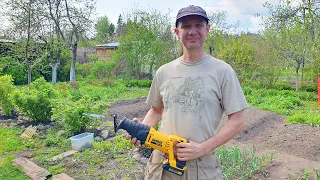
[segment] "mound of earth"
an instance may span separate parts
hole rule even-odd
[[[286,123],[285,121],[287,117],[285,116],[270,112],[253,108],[248,108],[245,112],[246,121],[245,122],[245,130],[236,137],[225,145],[230,146],[234,146],[236,145],[242,148],[255,149],[258,155],[265,154],[273,154],[273,162],[267,165],[264,169],[264,176],[258,176],[257,179],[289,179],[292,175],[301,173],[301,169],[310,169],[314,168],[320,170],[320,127],[315,127],[304,124],[296,124]],[[146,98],[144,97],[139,99],[131,101],[119,101],[111,106],[108,111],[109,114],[117,113],[119,117],[126,117],[131,119],[135,117],[142,119],[150,108],[145,102]],[[227,117],[225,115],[221,122],[221,126],[227,121]]]

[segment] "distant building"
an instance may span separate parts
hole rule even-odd
[[[110,52],[112,52],[116,50],[120,44],[121,43],[115,42],[111,43],[104,44],[98,45],[96,45],[96,53],[101,59],[110,58],[111,56],[110,57]]]
[[[92,47],[85,47],[77,48],[77,61],[82,64],[83,63],[90,62],[89,55],[91,54],[95,54],[96,52],[95,53],[95,48],[94,46]]]

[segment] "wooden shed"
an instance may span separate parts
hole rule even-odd
[[[117,42],[113,42],[113,43],[102,44],[100,45],[96,45],[96,54],[100,56],[100,58],[109,58],[110,56],[110,52],[115,51],[118,47],[121,44]]]

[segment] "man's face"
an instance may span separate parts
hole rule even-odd
[[[205,40],[209,33],[210,26],[206,22],[204,18],[200,16],[188,16],[184,17],[179,20],[178,27],[174,30],[178,39],[183,43],[184,47],[191,50],[192,49],[196,49],[203,48]]]

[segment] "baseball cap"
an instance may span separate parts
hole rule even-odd
[[[209,18],[208,18],[205,10],[198,6],[190,5],[187,7],[181,8],[178,12],[178,13],[176,17],[176,28],[178,24],[178,20],[182,18],[183,17],[192,15],[196,15],[201,16],[208,22]]]

